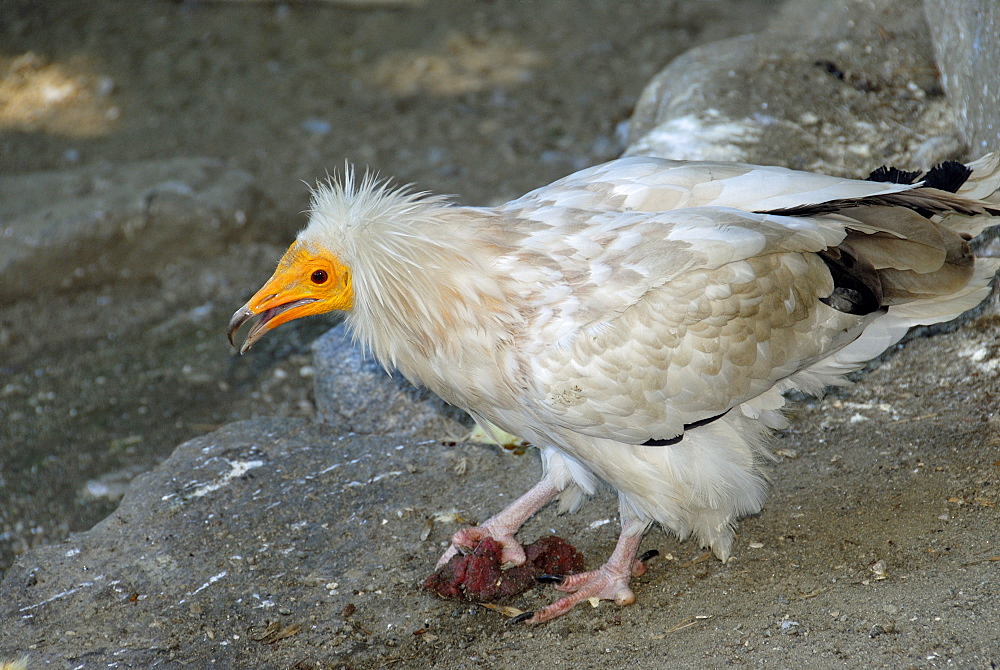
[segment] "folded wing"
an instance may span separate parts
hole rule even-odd
[[[980,260],[978,270],[966,240],[975,220],[995,213],[986,203],[919,185],[862,182],[771,168],[636,159],[591,168],[508,204],[506,214],[531,223],[510,266],[520,268],[524,298],[534,311],[524,344],[526,384],[535,384],[538,418],[584,434],[633,444],[658,443],[678,437],[689,426],[707,421],[747,402],[742,411],[781,406],[779,391],[795,386],[813,390],[874,356],[899,339],[909,326],[952,318],[983,298],[996,264]]]

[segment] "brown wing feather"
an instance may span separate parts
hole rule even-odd
[[[835,291],[825,302],[836,309],[855,314],[871,313],[886,306],[937,296],[945,296],[961,290],[973,276],[975,261],[965,235],[948,227],[949,220],[940,216],[955,213],[969,215],[996,214],[996,210],[986,203],[965,198],[934,188],[921,187],[908,191],[850,200],[832,201],[818,205],[772,212],[795,216],[816,215],[815,207],[823,208],[821,213],[848,219],[846,239],[839,245],[820,254],[834,277]]]
[[[761,211],[757,213],[791,216],[812,216],[840,212],[846,209],[861,206],[878,206],[901,207],[917,211],[929,216],[938,214],[955,213],[970,215],[985,215],[996,216],[1000,215],[1000,208],[984,200],[978,200],[928,187],[919,187],[911,190],[855,198],[832,200],[819,203]]]

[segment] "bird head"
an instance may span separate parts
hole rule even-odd
[[[256,319],[239,350],[241,355],[269,331],[289,321],[302,317],[337,310],[350,310],[354,300],[350,269],[333,253],[300,239],[291,245],[280,260],[272,276],[243,307],[236,311],[229,322],[227,334],[231,344],[235,347],[234,336],[244,323]]]
[[[282,324],[301,317],[337,310],[351,311],[350,325],[358,328],[361,341],[374,345],[372,332],[394,324],[403,327],[419,315],[443,321],[448,304],[437,304],[433,310],[422,302],[441,296],[443,286],[450,297],[451,285],[441,278],[441,268],[455,265],[463,269],[468,263],[455,255],[455,227],[446,227],[443,235],[440,231],[453,211],[446,198],[411,191],[408,186],[396,187],[368,172],[360,176],[348,165],[340,178],[330,178],[318,184],[312,194],[307,225],[281,259],[273,275],[257,293],[233,315],[228,328],[230,344],[241,326],[256,318],[239,350],[242,354],[269,331]],[[461,229],[467,233],[474,222],[466,222]],[[397,328],[393,338],[404,337]],[[468,276],[461,283],[468,290]]]

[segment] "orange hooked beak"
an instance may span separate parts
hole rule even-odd
[[[353,291],[349,269],[331,253],[309,247],[297,241],[285,253],[272,276],[264,285],[245,305],[235,312],[229,323],[227,333],[230,343],[235,347],[234,336],[244,323],[256,318],[239,350],[242,354],[269,331],[289,321],[302,317],[337,310],[349,310],[353,304]]]

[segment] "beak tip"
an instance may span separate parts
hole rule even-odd
[[[242,355],[249,347],[246,341],[239,347],[235,344],[234,337],[241,326],[255,315],[246,305],[234,313],[228,325],[227,332],[227,337],[230,344],[233,348],[238,350]]]

